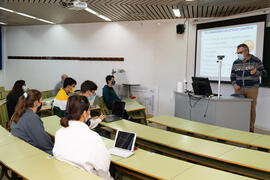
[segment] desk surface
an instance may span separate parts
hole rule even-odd
[[[43,99],[43,102],[47,102],[45,103],[47,104],[42,106],[41,111],[50,110],[51,110],[52,106],[51,104],[52,102],[55,98],[56,97],[49,97],[51,98],[47,98]]]
[[[228,162],[239,165],[263,171],[270,172],[270,166],[266,166],[266,164],[270,164],[270,158],[269,153],[261,152],[253,150],[245,149],[242,154],[244,158],[237,158],[238,151],[234,150],[239,148],[230,145],[222,144],[215,142],[199,139],[167,131],[154,128],[125,120],[115,121],[116,122],[106,123],[102,122],[102,125],[109,127],[113,129],[118,129],[126,131],[135,132],[138,138],[142,139],[159,144],[163,146],[168,147],[182,151],[190,152],[190,153],[209,158],[218,160],[224,162]],[[263,163],[257,163],[256,159],[263,159]]]
[[[145,106],[144,106],[140,104],[134,99],[124,99],[123,101],[126,103],[125,108],[126,111],[128,112],[140,110],[145,110]]]
[[[49,156],[47,153],[41,152],[43,154],[35,155],[37,156],[26,157],[20,161],[15,162],[10,165],[11,168],[28,179],[38,179],[42,180],[55,179],[66,179],[72,172],[81,174],[81,176],[88,176],[89,179],[102,179],[90,173],[85,174],[83,171],[77,172],[79,169],[67,163],[54,159],[50,159],[46,158]]]
[[[72,177],[79,177],[83,179],[101,179],[99,177],[81,170],[73,166],[55,159],[48,159],[48,154],[38,149],[18,138],[13,136],[10,136],[9,132],[0,127],[0,139],[10,143],[0,143],[0,161],[13,171],[17,173],[23,177],[27,179],[38,179],[42,180],[55,179],[72,179]]]
[[[250,180],[251,178],[236,175],[221,171],[218,171],[214,169],[203,166],[195,165],[194,167],[187,170],[181,174],[172,179],[175,180],[201,180],[199,179],[205,180],[203,179],[212,180]]]
[[[226,96],[221,96],[219,99],[218,96],[215,96],[211,97],[210,96],[210,101],[223,101],[238,102],[250,102],[253,100],[251,99],[245,98],[241,98],[228,95]],[[191,95],[195,97],[197,97],[203,99],[208,100],[209,98],[201,95],[196,95],[192,93]],[[183,93],[175,92],[175,94],[185,96],[189,96],[189,94],[187,93]]]
[[[237,143],[259,147],[270,149],[270,136],[242,131],[233,129],[225,128],[217,126],[201,123],[188,120],[171,116],[158,116],[160,117],[155,117],[148,120],[148,121],[156,123],[165,126],[184,131],[192,132],[192,133],[206,136],[224,140]]]
[[[159,129],[135,123],[125,120],[122,120],[109,123],[102,122],[101,124],[109,127],[114,129],[118,129],[126,131],[135,132],[138,137],[145,140],[166,146],[171,148],[193,153],[199,155],[203,155],[201,156],[216,158],[224,154],[229,151],[233,150],[235,147],[228,145],[200,139],[195,138]]]
[[[123,158],[112,155],[111,159],[114,163],[118,165],[143,174],[160,179],[172,179],[178,175],[183,173],[187,170],[192,169],[195,165],[191,163],[164,156],[158,154],[145,151],[141,149],[137,149],[135,154],[128,158]],[[56,116],[50,116],[52,117],[42,118],[46,130],[50,134],[55,134],[55,128],[51,129],[52,125],[59,128],[59,118]],[[211,174],[215,175],[220,173],[222,177],[229,179],[233,177],[236,179],[243,179],[243,176],[236,175],[218,170],[208,168],[204,168],[203,172],[208,173],[211,177]],[[113,141],[109,139],[102,137],[103,141],[105,145],[109,150],[113,145]],[[197,170],[195,170],[194,173],[197,174]],[[199,166],[197,167],[203,167]]]

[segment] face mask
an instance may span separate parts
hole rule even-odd
[[[24,92],[26,92],[28,88],[27,87],[26,85],[24,86],[23,87]]]
[[[74,93],[75,92],[75,88],[72,88],[71,92]]]
[[[88,101],[94,100],[92,99],[96,96],[92,95],[88,97]]]
[[[238,56],[239,61],[240,60],[244,60],[245,58],[243,54],[237,54]]]
[[[116,81],[114,79],[112,82],[112,85],[115,85],[116,83]]]

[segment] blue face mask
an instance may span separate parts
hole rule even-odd
[[[23,87],[24,92],[26,92],[28,88],[27,87],[26,85],[24,86]]]
[[[88,101],[94,100],[92,99],[94,98],[96,94],[95,93],[93,94],[92,95],[88,97]]]
[[[244,60],[245,58],[243,54],[237,54],[238,56],[239,61],[240,60]]]
[[[88,99],[88,101],[90,101],[95,97],[93,96],[89,96]]]

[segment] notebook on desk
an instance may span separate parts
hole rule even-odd
[[[134,133],[122,131],[118,130],[116,134],[115,140],[114,142],[114,146],[109,150],[110,154],[111,154],[122,157],[126,158],[134,154],[134,150],[136,138],[136,134]]]

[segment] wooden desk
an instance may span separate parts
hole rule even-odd
[[[98,179],[96,180],[102,179],[90,173],[87,173],[71,165],[64,162],[59,161],[55,159],[48,159],[48,154],[38,149],[18,138],[13,136],[10,136],[9,132],[5,131],[1,126],[0,128],[0,159],[1,163],[24,178],[27,179],[37,179],[41,180],[56,179],[71,179],[71,177],[80,177],[83,179]],[[3,143],[3,141],[7,142],[9,143]]]
[[[188,132],[197,135],[201,135],[205,137],[206,138],[210,137],[219,140],[224,140],[224,141],[236,143],[240,145],[244,145],[249,146],[262,148],[270,150],[270,136],[259,134],[246,132],[246,131],[237,130],[233,129],[225,128],[217,126],[201,123],[188,120],[171,116],[158,116],[160,117],[156,117],[149,119],[148,120],[148,121],[174,129],[178,130],[182,132]]]
[[[44,99],[43,98],[43,102],[46,102],[46,105],[43,105],[40,111],[49,111],[47,110],[51,111],[52,109],[52,103],[55,98],[56,97],[52,97]]]
[[[79,169],[67,163],[53,159],[48,159],[48,154],[43,152],[41,152],[43,153],[35,156],[27,157],[26,157],[20,161],[15,162],[10,164],[9,167],[24,177],[28,179],[37,179],[41,180],[56,179],[66,179],[72,172],[81,173],[82,176],[86,176],[90,179],[103,179],[92,174],[90,173],[85,174],[84,171],[80,170],[79,172],[75,172],[79,170]]]
[[[106,123],[102,122],[101,125],[117,130],[121,130],[133,132],[137,133],[137,143],[146,147],[172,155],[210,166],[222,169],[247,175],[251,177],[259,178],[270,178],[270,166],[266,167],[260,163],[256,164],[246,164],[244,160],[236,158],[231,158],[229,162],[228,160],[222,156],[234,151],[232,151],[238,148],[231,145],[222,144],[215,142],[199,139],[179,134],[166,131],[135,123],[126,120],[114,121],[116,122]],[[264,161],[270,164],[270,157],[268,153],[260,152],[253,150],[249,150],[249,154],[246,154],[245,158],[250,158],[250,161],[254,160],[253,157],[263,157]],[[259,155],[257,153],[263,153]]]
[[[252,179],[247,177],[242,176],[238,176],[234,174],[232,174],[225,172],[220,171],[210,168],[202,166],[196,165],[194,167],[187,170],[181,174],[172,179],[175,180],[205,180],[203,179],[212,180],[234,180],[238,179],[247,180]]]
[[[145,106],[142,105],[137,102],[136,100],[132,99],[124,99],[123,101],[126,103],[125,108],[126,111],[129,112],[143,110],[145,110]]]
[[[190,169],[192,169],[195,165],[191,163],[164,156],[154,153],[146,151],[141,149],[137,149],[135,154],[128,158],[123,158],[116,156],[112,155],[111,158],[112,162],[118,166],[122,167],[129,170],[133,173],[132,175],[136,176],[136,173],[142,174],[149,178],[166,179],[171,179],[184,172]],[[42,118],[46,130],[50,135],[55,134],[55,127],[60,127],[58,121],[59,123],[59,117],[55,116],[50,117]],[[213,170],[208,168],[204,170],[205,174],[207,172],[209,176],[217,174],[220,172],[223,177],[228,179],[232,177],[236,179],[244,179],[242,176],[236,175],[221,171],[217,170]],[[113,146],[113,141],[109,139],[102,137],[103,141],[108,149]],[[197,166],[196,164],[196,168],[201,167],[203,166]],[[197,174],[197,172],[195,169],[194,173]]]

